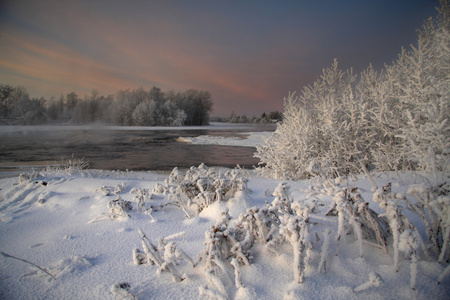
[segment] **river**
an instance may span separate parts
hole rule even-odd
[[[252,156],[256,150],[254,147],[245,147],[210,145],[198,145],[179,142],[178,137],[195,137],[203,135],[218,136],[242,136],[242,132],[251,132],[272,131],[276,128],[272,125],[256,125],[214,124],[209,126],[170,128],[94,126],[0,126],[0,171],[7,172],[30,167],[59,164],[73,157],[88,161],[91,169],[116,170],[170,170],[176,167],[185,168],[203,163],[209,166],[233,167],[238,164],[247,168],[257,165],[259,160]]]

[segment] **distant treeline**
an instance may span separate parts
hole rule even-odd
[[[20,86],[15,87],[5,84],[0,84],[0,117],[3,124],[22,125],[30,125],[61,122],[70,122],[76,124],[83,124],[97,122],[102,122],[115,125],[132,126],[171,126],[208,125],[213,103],[209,91],[191,89],[183,92],[168,91],[163,93],[160,88],[154,87],[148,90],[142,88],[121,90],[114,95],[102,96],[95,90],[88,96],[81,98],[74,92],[62,96],[58,99],[31,98],[25,88]]]
[[[281,121],[282,121],[283,117],[282,113],[278,111],[273,111],[268,114],[267,115],[264,111],[260,116],[255,116],[249,117],[246,115],[236,115],[233,111],[232,114],[228,117],[213,117],[212,116],[211,121],[219,122],[232,123],[241,123],[262,124],[266,124],[275,123]]]

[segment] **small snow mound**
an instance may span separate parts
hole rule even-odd
[[[235,297],[235,299],[248,300],[260,299],[256,293],[253,287],[247,286],[249,287],[245,287],[241,286],[237,291]]]
[[[205,218],[211,221],[215,221],[216,220],[221,216],[222,212],[226,210],[227,206],[225,202],[221,201],[216,201],[201,211],[199,215],[200,217]]]
[[[234,218],[238,218],[240,214],[241,214],[245,213],[247,209],[252,205],[249,204],[250,200],[250,197],[246,192],[242,191],[238,191],[235,196],[236,197],[232,198],[226,202],[226,207],[228,208],[230,216]]]
[[[57,277],[61,277],[67,274],[78,274],[83,272],[90,267],[92,267],[92,265],[89,261],[89,260],[84,257],[76,256],[74,256],[69,258],[63,259],[57,262],[53,267],[49,268],[49,272],[53,274]]]

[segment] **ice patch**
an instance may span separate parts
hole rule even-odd
[[[201,145],[211,145],[232,146],[251,147],[255,147],[263,144],[266,138],[267,138],[273,133],[269,132],[251,132],[247,133],[239,133],[240,136],[236,137],[214,136],[208,135],[204,135],[196,137],[179,137],[177,141]]]

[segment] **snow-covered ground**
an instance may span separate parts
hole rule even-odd
[[[167,242],[172,241],[194,261],[205,248],[205,235],[220,218],[222,211],[228,208],[232,224],[251,207],[263,207],[274,200],[273,192],[280,182],[276,180],[259,178],[250,171],[244,171],[250,192],[240,192],[226,201],[212,203],[197,215],[194,210],[189,210],[190,220],[179,207],[168,206],[163,211],[153,211],[152,215],[137,210],[138,204],[132,190],[145,188],[151,191],[159,184],[163,185],[168,176],[152,172],[111,172],[96,170],[59,170],[51,169],[29,177],[0,179],[0,261],[0,299],[133,299],[133,294],[136,299],[206,299],[210,297],[236,299],[448,299],[450,292],[450,275],[438,285],[437,280],[447,264],[423,257],[419,259],[416,289],[410,289],[410,262],[400,252],[399,271],[395,272],[392,246],[388,246],[388,254],[369,243],[362,244],[363,258],[354,234],[343,236],[337,251],[336,233],[338,228],[338,217],[324,216],[333,201],[333,195],[325,191],[315,179],[288,183],[294,203],[315,203],[319,211],[309,213],[312,250],[303,283],[296,283],[294,279],[292,246],[288,243],[283,244],[276,255],[258,242],[252,247],[252,258],[249,265],[240,267],[240,281],[243,286],[237,287],[234,269],[228,260],[223,263],[224,272],[216,267],[217,276],[211,276],[211,270],[205,270],[204,260],[193,267],[185,260],[180,260],[176,266],[184,280],[175,283],[171,273],[149,264],[137,265],[133,263],[133,249],[138,248],[143,251],[139,227],[156,247],[160,238],[172,236]],[[390,181],[394,193],[405,193],[410,184],[423,182],[424,178],[415,173],[387,174],[373,174],[379,188]],[[336,188],[357,187],[363,198],[374,211],[381,212],[380,206],[372,201],[371,184],[365,177],[336,181]],[[118,187],[117,193],[124,200],[131,202],[132,208],[125,216],[113,218],[107,204],[119,196],[102,194],[101,187]],[[168,201],[168,196],[154,194],[144,205],[155,207]],[[331,229],[328,254],[323,255],[324,228]],[[423,235],[424,228],[413,214],[407,214]],[[375,283],[380,278],[379,286],[363,285],[371,280]],[[319,264],[323,257],[326,267],[319,272]]]

